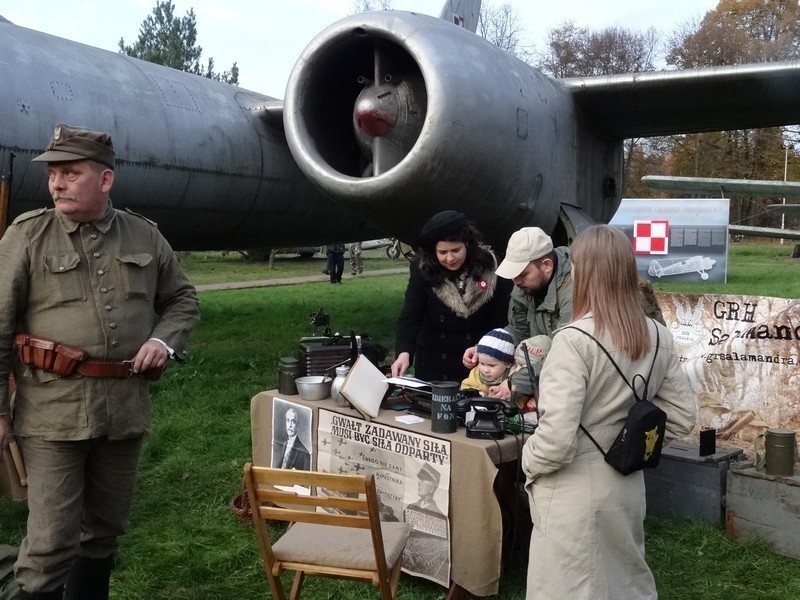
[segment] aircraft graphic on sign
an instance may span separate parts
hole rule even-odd
[[[710,277],[706,271],[712,268],[716,261],[708,257],[697,255],[684,260],[680,259],[669,259],[655,260],[651,261],[648,270],[648,275],[660,278],[664,276],[676,275],[695,272],[700,274],[701,279],[706,280]]]

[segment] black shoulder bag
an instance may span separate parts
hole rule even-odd
[[[569,326],[564,328],[575,329],[593,339],[606,356],[633,393],[634,404],[630,409],[623,427],[608,450],[605,452],[581,423],[580,427],[603,455],[606,462],[624,476],[642,469],[654,468],[659,464],[666,426],[666,413],[648,400],[648,385],[659,347],[659,331],[656,325],[656,348],[646,381],[640,373],[633,376],[633,384],[629,382],[604,346],[593,336],[580,328]],[[640,397],[634,386],[637,377],[644,379],[644,389]]]

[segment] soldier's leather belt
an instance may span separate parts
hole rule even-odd
[[[86,377],[103,378],[126,378],[136,375],[140,375],[151,380],[157,380],[163,372],[163,368],[152,368],[140,373],[134,373],[132,369],[132,361],[111,361],[88,358],[88,353],[79,347],[62,344],[56,341],[27,334],[15,334],[14,343],[17,347],[19,356],[23,363],[55,374],[60,377],[66,377],[76,372]]]
[[[133,361],[107,361],[103,360],[87,359],[77,365],[77,372],[82,375],[87,377],[104,378],[127,378],[136,375],[140,375],[149,380],[158,380],[164,369],[155,367],[146,370],[140,373],[134,373],[132,369]]]

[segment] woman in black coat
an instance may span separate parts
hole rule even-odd
[[[461,212],[449,210],[434,215],[425,225],[420,233],[418,251],[410,266],[410,276],[397,326],[396,339],[396,359],[391,367],[392,376],[403,376],[413,363],[415,376],[426,381],[461,381],[469,373],[462,363],[463,350],[476,344],[483,334],[495,328],[505,326],[508,321],[507,312],[512,282],[495,276],[496,260],[494,254],[480,243],[480,235]]]

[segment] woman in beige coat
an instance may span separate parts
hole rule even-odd
[[[522,458],[533,524],[528,571],[527,599],[541,600],[657,599],[653,576],[646,562],[644,545],[645,489],[642,470],[624,477],[605,462],[602,454],[579,427],[581,423],[606,451],[620,430],[633,400],[631,391],[594,340],[574,329],[557,330],[540,378],[540,421],[536,432],[525,445]],[[688,434],[695,425],[696,403],[675,352],[671,336],[664,326],[646,318],[639,302],[636,266],[631,244],[622,231],[606,225],[590,227],[574,241],[571,252],[573,279],[573,325],[591,334],[603,344],[630,382],[637,373],[645,377],[653,364],[647,395],[667,414],[667,440]],[[656,327],[659,341],[656,349]]]

